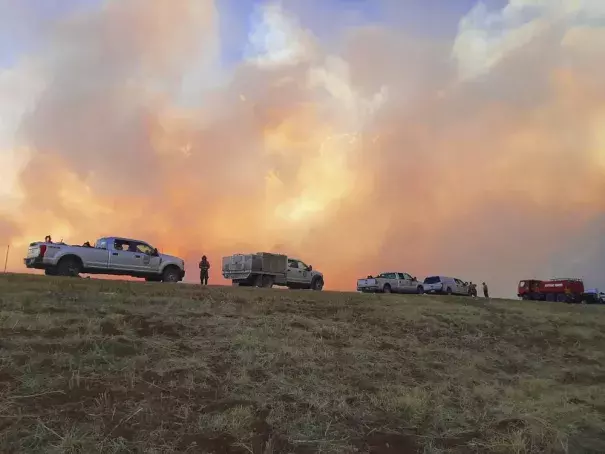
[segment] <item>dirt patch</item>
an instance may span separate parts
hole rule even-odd
[[[175,323],[171,324],[158,320],[149,319],[139,315],[131,315],[124,318],[125,322],[129,324],[135,331],[137,335],[141,337],[162,336],[173,338],[180,338],[181,334],[184,330],[184,325]]]
[[[240,406],[255,406],[255,403],[253,401],[238,399],[227,399],[225,400],[217,401],[209,404],[204,407],[204,412],[223,412],[229,409]]]
[[[507,419],[503,419],[492,425],[492,429],[501,432],[511,432],[523,429],[527,426],[527,421],[517,418],[511,418]]]
[[[372,454],[414,454],[422,452],[422,448],[418,441],[418,438],[416,434],[395,434],[380,432],[375,432],[365,437],[362,441],[360,448]]]
[[[114,336],[123,334],[123,332],[117,328],[113,322],[106,320],[100,324],[100,328],[101,334],[108,336]]]
[[[14,381],[14,376],[9,372],[4,370],[0,370],[0,383],[3,383],[10,382]]]
[[[356,388],[361,391],[373,393],[377,391],[378,391],[378,389],[373,382],[367,379],[363,378],[356,378],[358,379],[354,379],[350,382],[352,386]]]
[[[289,326],[293,328],[305,330],[307,330],[307,327],[303,324],[299,322],[291,322]]]
[[[65,337],[66,333],[65,328],[60,328],[56,327],[58,328],[53,328],[42,332],[42,336],[46,338],[60,338]]]
[[[396,350],[397,348],[394,344],[387,342],[382,341],[378,346],[378,349],[382,351],[391,350]]]
[[[469,431],[452,436],[448,437],[438,437],[433,439],[433,443],[436,447],[448,450],[449,451],[453,450],[457,448],[464,448],[464,450],[458,452],[467,452],[468,448],[465,447],[469,444],[468,443],[474,440],[483,438],[481,432],[477,431]]]
[[[258,368],[253,368],[255,369],[248,370],[247,373],[250,378],[255,382],[262,382],[266,381],[269,377],[269,376],[265,370]]]
[[[568,371],[563,374],[560,381],[565,384],[594,385],[601,384],[605,382],[605,373],[601,372],[589,371]]]
[[[31,342],[25,345],[37,353],[53,354],[59,352],[63,352],[71,354],[84,353],[88,352],[96,348],[98,344],[93,340],[78,340],[80,341],[68,342]]]
[[[177,446],[178,452],[196,452],[203,453],[226,454],[237,454],[250,453],[244,446],[237,446],[237,440],[233,437],[227,434],[215,435],[214,436],[207,434],[188,434],[183,437]]]
[[[598,360],[590,358],[587,357],[581,354],[567,353],[563,355],[566,360],[574,361],[580,364],[590,366],[598,366],[601,364]]]
[[[133,342],[127,339],[118,338],[106,341],[102,344],[104,349],[111,353],[114,357],[124,357],[135,356],[141,353],[141,346],[139,343]]]
[[[68,309],[50,306],[44,309],[47,312],[53,314],[62,314],[70,312]]]

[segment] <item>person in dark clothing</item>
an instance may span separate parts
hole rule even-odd
[[[200,277],[201,285],[206,285],[208,284],[209,272],[210,264],[208,261],[206,256],[204,255],[199,263],[200,273]]]
[[[489,292],[487,284],[484,282],[482,283],[484,296],[486,298],[489,298]]]

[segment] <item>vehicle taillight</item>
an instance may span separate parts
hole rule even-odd
[[[40,258],[44,257],[45,251],[46,253],[47,246],[45,245],[41,245],[40,248],[39,256]]]

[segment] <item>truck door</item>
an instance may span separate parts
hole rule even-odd
[[[417,293],[417,284],[416,282],[411,275],[407,273],[403,273],[404,275],[405,280],[406,284],[406,293]]]
[[[305,283],[306,284],[310,284],[311,280],[312,274],[309,270],[308,272],[308,266],[302,262],[298,260],[298,266],[300,270],[301,276],[301,282]]]
[[[415,287],[412,286],[412,278],[409,274],[405,273],[397,273],[398,283],[398,293],[415,293]]]
[[[115,239],[110,252],[110,268],[117,271],[128,272],[143,271],[142,253],[136,252],[136,246],[135,244],[125,240],[121,240]]]
[[[288,259],[287,282],[300,283],[302,280],[302,271],[299,267],[299,262],[295,260]]]
[[[396,283],[397,283],[395,291],[398,293],[405,293],[406,291],[407,283],[406,285],[405,277],[404,273],[396,273],[395,276],[397,280]]]
[[[159,269],[161,262],[161,258],[154,255],[154,248],[147,244],[142,242],[136,242],[136,250],[140,253],[141,259],[141,270],[148,272],[154,272],[159,273]],[[135,258],[139,258],[135,254]]]
[[[462,295],[463,294],[467,294],[468,292],[468,290],[464,283],[464,282],[459,279],[455,279],[456,288],[455,293]]]

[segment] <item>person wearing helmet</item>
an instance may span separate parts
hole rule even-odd
[[[200,277],[201,285],[206,285],[208,284],[209,272],[210,264],[208,261],[206,256],[204,255],[199,263],[200,273]]]

